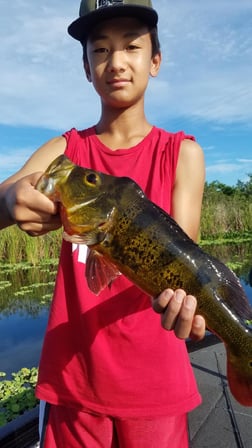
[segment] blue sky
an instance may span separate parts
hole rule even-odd
[[[172,131],[183,129],[188,133],[195,135],[204,150],[207,170],[207,182],[217,180],[229,185],[235,185],[237,180],[246,181],[248,173],[252,173],[252,13],[252,0],[213,0],[209,2],[197,0],[153,0],[153,4],[159,13],[159,31],[163,55],[162,68],[158,78],[151,80],[146,98],[146,109],[149,120],[154,124]],[[41,2],[30,0],[15,0],[15,2],[0,2],[0,57],[1,61],[0,86],[0,182],[19,169],[34,150],[50,138],[72,127],[84,128],[98,121],[100,111],[99,102],[91,87],[83,75],[80,45],[66,34],[67,25],[78,15],[79,0],[45,0]]]

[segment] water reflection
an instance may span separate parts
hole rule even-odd
[[[31,316],[35,317],[39,315],[40,311],[49,305],[51,298],[55,280],[56,272],[56,266],[46,264],[35,267],[27,263],[14,265],[4,264],[0,264],[0,320],[5,316],[9,316],[17,313],[24,316]]]
[[[48,313],[48,309],[46,308],[37,315],[35,319],[32,317],[21,315],[18,313],[8,316],[0,321],[0,371],[5,371],[9,377],[11,373],[18,371],[21,367],[26,367],[30,368],[38,365],[42,342],[47,322]]]
[[[4,371],[8,373],[19,370],[22,367],[30,367],[38,365],[42,342],[47,320],[50,303],[56,275],[56,265],[41,264],[39,267],[35,268],[27,264],[22,264],[14,266],[1,264],[0,267],[0,371]],[[243,286],[250,302],[252,305],[252,242],[244,244],[234,244],[210,246],[204,247],[205,251],[215,256],[222,261],[229,264],[240,278]]]
[[[26,263],[17,265],[0,264],[0,371],[5,371],[9,376],[13,371],[17,371],[24,366],[29,368],[38,365],[42,342],[47,322],[48,314],[48,310],[50,305],[56,274],[56,265],[42,264],[36,268]]]

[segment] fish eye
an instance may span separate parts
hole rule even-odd
[[[96,186],[99,182],[99,177],[97,173],[93,172],[89,172],[85,177],[84,179],[85,183],[89,185],[90,186]]]
[[[250,360],[249,363],[249,367],[252,368],[252,360]]]

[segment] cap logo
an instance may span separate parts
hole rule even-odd
[[[125,3],[124,2],[124,0],[96,0],[96,9],[102,8],[105,7],[114,6]]]

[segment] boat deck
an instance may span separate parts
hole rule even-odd
[[[190,448],[252,448],[252,408],[240,406],[233,398],[229,390],[226,378],[226,358],[224,346],[212,335],[205,338],[202,342],[194,343],[188,342],[188,347],[191,361],[202,397],[203,401],[201,405],[189,415]],[[0,444],[1,448],[32,448],[39,447],[38,440],[38,410],[34,410],[32,417],[21,425],[17,421],[12,422],[12,426],[2,439],[0,436]]]
[[[191,444],[191,448],[252,448],[252,407],[245,407],[238,404],[232,396],[227,383],[226,374],[226,355],[224,346],[212,337],[213,345],[197,349],[197,344],[194,344],[195,351],[191,348],[190,358],[197,380],[199,389],[201,393],[203,401],[201,405],[189,415],[189,427]]]

